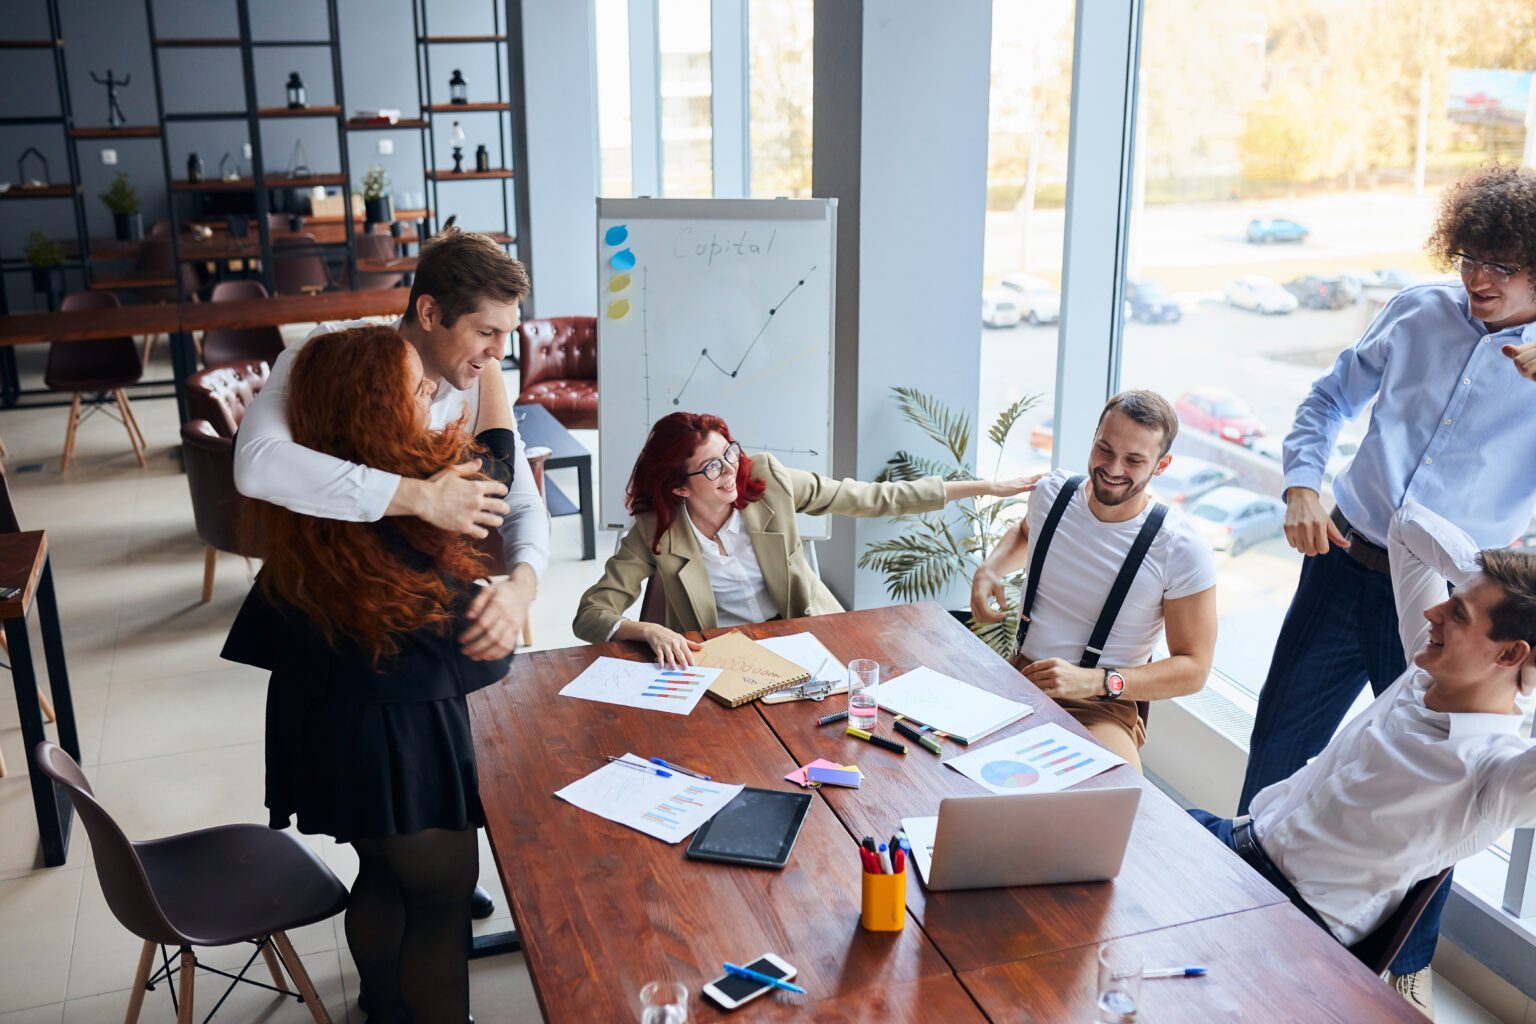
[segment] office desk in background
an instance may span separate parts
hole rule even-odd
[[[1211,968],[1210,978],[1148,982],[1143,1020],[1340,1023],[1387,1021],[1423,1024],[1421,1016],[1154,787],[1126,766],[1098,775],[1084,786],[1136,785],[1143,790],[1122,873],[1104,883],[930,893],[908,872],[908,927],[896,934],[860,930],[856,836],[890,834],[903,816],[933,815],[943,796],[979,794],[980,788],[913,743],[904,757],[847,737],[841,726],[814,726],[839,700],[725,708],[706,698],[688,717],[564,698],[557,691],[599,655],[646,660],[638,645],[606,644],[517,656],[508,679],[469,698],[488,830],[542,1009],[549,1020],[634,1020],[638,988],[653,978],[673,977],[689,987],[691,1020],[976,1020],[1075,1024],[1092,1019],[1094,950],[1100,942],[1129,938],[1148,945],[1148,963],[1202,962]],[[626,751],[678,761],[727,781],[779,789],[788,770],[817,756],[859,765],[865,776],[860,789],[819,789],[787,868],[774,872],[686,860],[683,851],[566,804],[552,793]],[[841,661],[865,656],[902,669],[924,664],[988,690],[1032,704],[1037,712],[980,743],[1053,722],[1087,736],[1047,698],[933,603],[739,627],[753,637],[809,630]],[[726,959],[751,958],[770,950],[796,964],[808,997],[764,997],[729,1015],[702,1001],[699,990]],[[956,979],[968,997],[959,1003],[944,979]],[[924,998],[902,1002],[895,992],[920,991]]]

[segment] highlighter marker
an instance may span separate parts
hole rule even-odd
[[[905,745],[894,742],[861,729],[849,726],[846,731],[847,735],[856,737],[877,746],[903,755],[907,753],[907,749]]]

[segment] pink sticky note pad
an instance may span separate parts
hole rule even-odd
[[[844,767],[825,759],[819,758],[803,766],[798,768],[783,777],[787,780],[802,786],[808,786],[807,773],[808,768],[817,767],[839,769]]]
[[[807,767],[807,778],[809,782],[831,784],[856,788],[860,785],[861,776],[858,771],[840,767],[824,767],[817,765],[812,765]]]

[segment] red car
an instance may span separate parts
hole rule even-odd
[[[1265,434],[1264,427],[1256,419],[1247,403],[1231,392],[1213,387],[1187,391],[1180,396],[1173,407],[1182,422],[1197,430],[1217,435],[1225,440],[1246,446]]]

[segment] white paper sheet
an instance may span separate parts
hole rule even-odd
[[[943,762],[995,793],[1002,795],[1055,792],[1126,762],[1105,748],[1081,738],[1056,724],[1046,724],[983,746]]]
[[[839,662],[812,633],[803,632],[784,636],[763,638],[756,641],[771,651],[803,668],[817,680],[834,682],[833,694],[847,692],[848,676],[846,666]]]
[[[678,670],[656,664],[636,662],[601,656],[558,692],[563,696],[684,715],[689,715],[721,670],[696,666]]]
[[[682,841],[727,804],[743,789],[743,785],[700,780],[678,772],[666,779],[649,771],[639,771],[625,763],[654,768],[647,760],[627,752],[618,764],[612,762],[556,792],[556,796],[582,809],[673,844]]]
[[[878,704],[891,713],[907,716],[935,729],[973,742],[1033,713],[1033,708],[1024,703],[1013,701],[952,678],[926,667],[918,667],[874,688]]]

